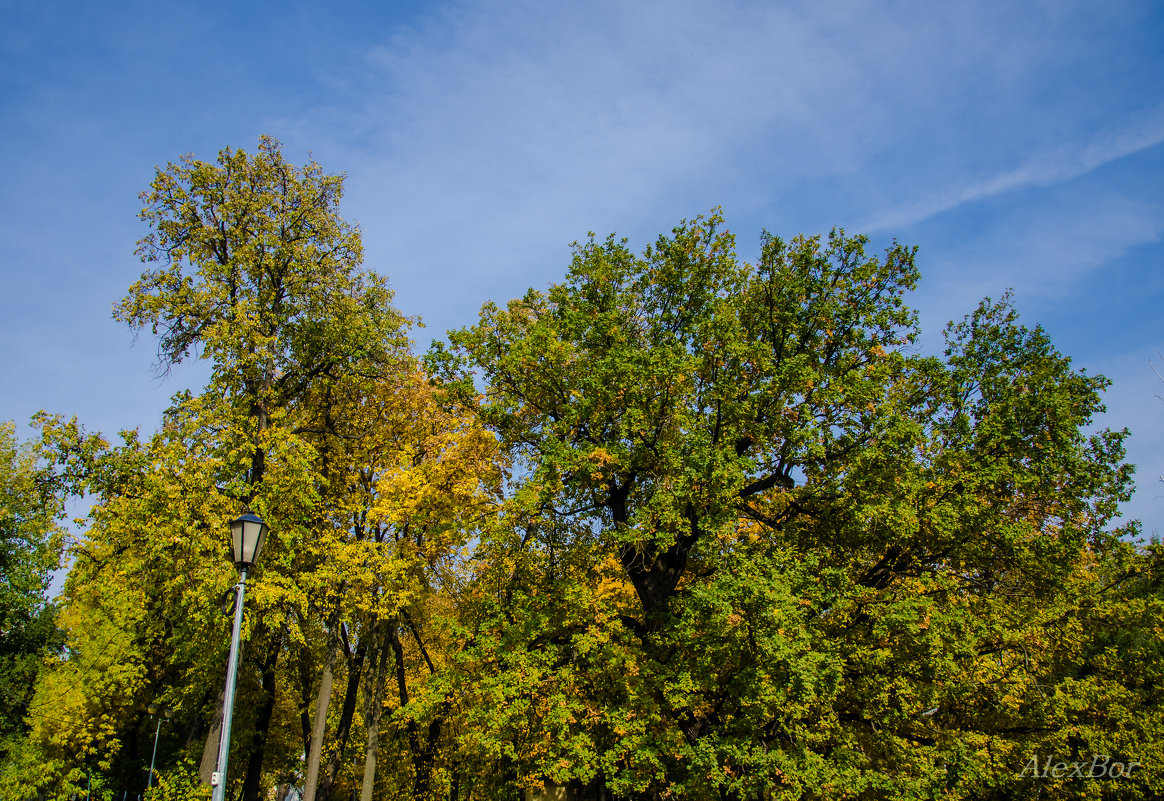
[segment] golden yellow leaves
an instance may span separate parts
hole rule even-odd
[[[409,407],[394,417],[394,424],[384,431],[384,439],[379,443],[381,468],[376,488],[376,499],[371,509],[372,519],[401,530],[412,525],[431,530],[468,528],[495,500],[503,473],[503,462],[496,438],[475,418],[466,413],[442,407],[435,390],[420,373],[413,375],[408,385],[395,395],[394,400]]]

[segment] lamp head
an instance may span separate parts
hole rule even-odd
[[[268,529],[267,524],[254,514],[247,512],[229,523],[232,535],[233,559],[237,567],[241,569],[247,568],[255,564],[261,552]]]

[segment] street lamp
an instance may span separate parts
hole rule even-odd
[[[163,710],[163,715],[158,716],[158,720],[156,729],[152,755],[147,784],[147,790],[152,787],[152,775],[154,771],[158,741],[160,733],[160,726],[169,719],[172,718],[174,713],[172,709],[167,707]],[[152,718],[159,712],[159,707],[155,704],[150,704],[147,709]]]
[[[223,706],[223,722],[217,758],[217,768],[212,777],[212,801],[225,801],[225,790],[236,680],[245,587],[248,569],[255,564],[263,547],[268,527],[258,516],[248,512],[229,523],[231,531],[233,560],[240,571],[240,580],[236,587],[236,598],[231,647],[228,663]]]

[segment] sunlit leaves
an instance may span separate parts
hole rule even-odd
[[[450,377],[476,376],[485,389],[482,413],[522,465],[502,524],[481,545],[497,570],[496,614],[474,645],[508,714],[477,722],[498,741],[474,740],[520,782],[604,779],[608,787],[632,797],[922,797],[1006,785],[1009,759],[1063,730],[1046,701],[1064,666],[1049,656],[1081,640],[1083,607],[1100,587],[1093,548],[1108,548],[1114,538],[1106,527],[1129,485],[1118,432],[1087,433],[1106,382],[1074,371],[1041,330],[1021,327],[1008,303],[987,303],[950,331],[945,359],[911,355],[916,319],[903,300],[918,278],[912,250],[895,245],[879,257],[868,254],[862,237],[764,239],[757,265],[742,264],[715,214],[684,223],[638,256],[621,240],[582,242],[564,281],[501,306],[486,304],[478,326],[451,334],[452,349],[432,354]],[[564,727],[530,728],[518,712],[549,698],[571,711]],[[583,735],[587,750],[569,755],[563,749]],[[522,756],[505,751],[507,742],[523,743]]]

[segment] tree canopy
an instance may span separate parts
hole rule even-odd
[[[237,574],[227,558],[226,521],[249,507],[271,524],[271,538],[250,584],[227,797],[330,798],[505,799],[558,786],[578,797],[633,799],[1143,798],[1161,792],[1161,551],[1115,523],[1131,486],[1120,432],[1095,425],[1107,380],[1076,369],[1039,327],[1024,327],[1005,294],[947,327],[943,354],[920,354],[909,294],[919,279],[916,250],[896,244],[877,254],[863,236],[762,236],[759,259],[745,263],[718,212],[683,222],[638,254],[617,237],[584,239],[561,282],[482,309],[480,319],[418,357],[384,278],[363,266],[359,229],[338,216],[343,178],[287,163],[276,140],[263,139],[256,154],[225,149],[213,164],[189,157],[160,169],[142,199],[148,233],[137,249],[147,269],[114,310],[119,320],[157,335],[160,368],[197,356],[212,366],[207,387],[177,394],[155,433],[108,441],[61,417],[43,416],[40,467],[12,452],[5,504],[36,525],[5,526],[5,538],[28,550],[4,567],[32,578],[12,608],[37,610],[60,501],[68,491],[94,500],[49,634],[26,667],[28,695],[10,710],[0,785],[6,796],[64,798],[84,788],[105,799],[142,791],[152,738],[151,701],[175,708],[174,722],[160,730],[159,781],[149,798],[201,798],[215,743],[230,627],[221,604]],[[1047,767],[1100,763],[1103,781]]]
[[[60,646],[55,621],[55,607],[44,599],[52,573],[58,568],[64,533],[60,523],[65,511],[63,494],[44,458],[31,443],[20,443],[12,423],[0,423],[0,574],[5,579],[0,585],[0,759],[25,730],[24,722],[40,662]]]
[[[580,244],[565,282],[498,307],[487,303],[478,325],[452,334],[445,370],[466,388],[473,374],[486,385],[480,412],[524,466],[511,492],[525,530],[489,558],[516,560],[513,595],[505,595],[489,670],[517,673],[510,683],[570,723],[559,728],[531,721],[516,701],[485,724],[499,743],[518,742],[515,774],[603,784],[628,797],[929,797],[937,791],[975,797],[1015,783],[1014,761],[1020,754],[1078,752],[1076,721],[1045,722],[1073,679],[1067,662],[1043,661],[1063,649],[1062,629],[1103,586],[1094,571],[1127,547],[1108,527],[1130,484],[1119,432],[1088,432],[1106,380],[1074,371],[1041,330],[1023,328],[1007,301],[988,302],[949,330],[944,358],[909,355],[917,331],[903,297],[917,280],[914,251],[894,245],[881,257],[869,255],[864,237],[764,237],[757,265],[741,264],[718,215],[685,223],[638,256],[614,238]],[[1152,746],[1109,720],[1102,747],[1142,754]]]

